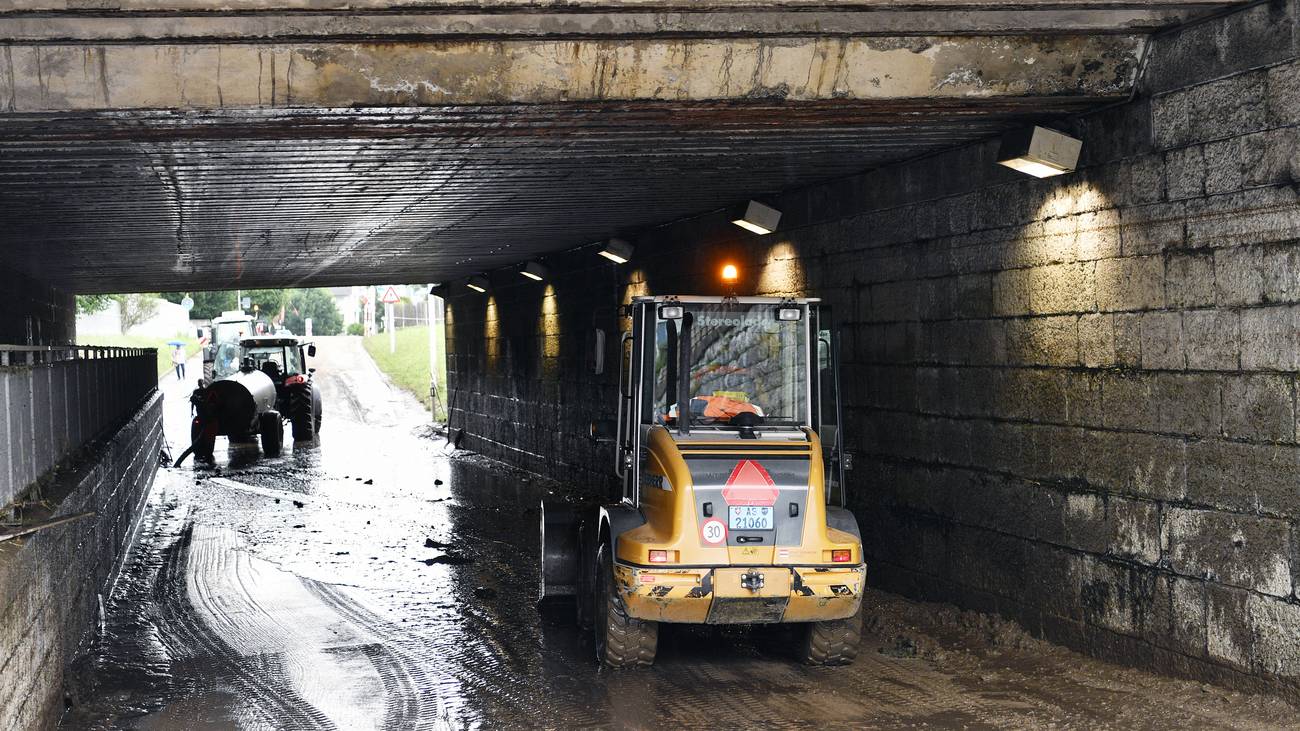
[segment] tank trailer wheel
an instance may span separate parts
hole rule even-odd
[[[203,436],[203,428],[198,417],[194,417],[191,423],[191,444],[194,446],[193,453],[196,459],[209,460],[213,458],[215,443],[215,439],[210,438],[206,439]]]
[[[314,435],[315,420],[312,387],[309,382],[298,387],[294,387],[289,396],[289,419],[291,423],[293,439],[297,441],[311,441]]]
[[[862,625],[862,605],[852,616],[843,619],[809,623],[800,654],[801,661],[810,665],[840,666],[852,664],[857,654],[860,641]]]
[[[280,455],[283,439],[283,427],[282,418],[278,412],[272,410],[260,414],[258,418],[262,450],[266,456],[276,456]]]
[[[656,654],[658,635],[658,622],[637,620],[628,615],[622,598],[614,587],[612,547],[602,542],[596,557],[597,579],[597,592],[595,596],[595,633],[598,657],[605,665],[615,668],[621,668],[652,665]]]

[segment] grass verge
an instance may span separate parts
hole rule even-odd
[[[198,341],[191,336],[181,335],[164,338],[128,335],[96,335],[78,338],[77,344],[119,347],[142,348],[152,348],[157,350],[158,366],[158,373],[160,377],[172,370],[171,355],[172,346],[168,345],[169,341],[183,341],[187,358],[198,352],[199,348]]]
[[[433,408],[429,391],[430,369],[429,326],[403,328],[396,331],[396,347],[394,352],[390,352],[388,333],[381,333],[363,338],[363,345],[381,370],[399,387],[411,393],[428,409]],[[446,395],[445,360],[438,375],[439,400],[442,406],[434,417],[439,420],[445,419]],[[440,329],[437,334],[437,348],[439,353],[445,353],[445,335]]]

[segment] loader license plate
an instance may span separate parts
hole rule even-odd
[[[729,506],[729,529],[734,530],[771,530],[773,526],[773,507],[767,506]]]

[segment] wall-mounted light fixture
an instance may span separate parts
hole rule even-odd
[[[610,238],[602,247],[598,252],[599,255],[616,263],[620,264],[628,262],[632,256],[634,249],[633,245],[624,240],[616,238]]]
[[[739,276],[737,267],[733,264],[729,263],[723,266],[721,270],[721,278],[724,282],[731,283],[735,283],[738,279]]]
[[[543,265],[535,261],[529,261],[524,264],[520,271],[521,275],[535,281],[542,281],[546,279],[548,275],[548,269]]]
[[[732,223],[755,233],[762,235],[768,234],[776,230],[782,215],[780,211],[750,199],[743,215],[738,218],[732,220]]]
[[[1003,137],[997,160],[999,164],[1038,178],[1044,178],[1074,171],[1081,151],[1082,141],[1051,129],[1035,126],[1007,132]]]
[[[485,293],[490,285],[489,281],[485,276],[479,275],[471,276],[467,281],[466,286],[471,289],[480,293]]]

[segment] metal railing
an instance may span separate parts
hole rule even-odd
[[[147,355],[156,355],[154,349],[85,345],[35,345],[31,346],[0,344],[0,367],[30,365],[71,360],[101,359],[120,357],[133,357]]]
[[[2,515],[44,475],[89,444],[113,431],[134,413],[157,386],[157,353],[154,349],[82,345],[34,346],[0,344],[0,505]]]

